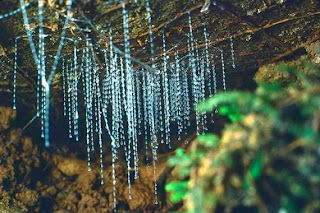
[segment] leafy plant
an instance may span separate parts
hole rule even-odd
[[[191,212],[211,212],[218,209],[223,209],[238,212],[315,212],[320,211],[320,167],[317,163],[320,159],[319,151],[320,109],[320,71],[319,67],[309,62],[302,62],[298,68],[281,64],[278,69],[289,81],[275,81],[271,83],[260,82],[254,92],[240,91],[235,91],[219,94],[201,103],[197,107],[198,112],[209,112],[217,108],[219,114],[228,118],[231,122],[226,125],[220,138],[212,133],[198,136],[196,144],[188,151],[178,149],[175,156],[169,158],[169,164],[176,167],[179,180],[168,183],[166,189],[171,195],[171,201],[176,203],[183,201],[184,205],[181,210]]]

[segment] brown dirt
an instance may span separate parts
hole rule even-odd
[[[0,167],[0,212],[54,212],[58,213],[67,212],[111,212],[113,208],[112,169],[110,165],[107,165],[103,172],[105,181],[104,185],[100,185],[100,170],[99,165],[94,162],[91,173],[87,171],[87,164],[86,160],[75,157],[71,154],[66,157],[60,154],[54,153],[47,149],[42,149],[35,145],[34,141],[29,137],[21,136],[21,129],[10,127],[15,119],[16,113],[10,108],[4,107],[0,107],[0,158],[1,162]],[[135,180],[132,185],[132,199],[128,200],[127,174],[125,165],[121,163],[116,168],[116,191],[119,211],[125,211],[166,212],[167,207],[163,201],[158,205],[154,205],[154,197],[153,166],[143,166],[139,167],[140,175],[139,179]],[[166,165],[164,160],[160,156],[157,167],[157,176],[159,177]]]

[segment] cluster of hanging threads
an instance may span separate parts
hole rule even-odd
[[[219,83],[225,93],[227,89],[226,74],[226,67],[223,48],[217,47],[211,47],[206,26],[203,23],[203,35],[204,45],[200,45],[200,41],[194,37],[191,13],[187,12],[189,28],[187,42],[181,42],[168,50],[167,45],[166,26],[162,32],[162,39],[161,56],[156,58],[152,25],[151,8],[150,1],[146,0],[146,16],[149,34],[151,68],[157,72],[152,72],[145,68],[134,68],[133,64],[135,60],[131,57],[129,21],[129,14],[124,2],[122,8],[124,39],[124,55],[119,53],[113,43],[112,29],[110,29],[109,48],[96,46],[90,36],[88,28],[81,30],[87,35],[84,39],[67,38],[66,33],[69,20],[77,22],[82,21],[71,17],[72,0],[67,2],[67,15],[63,15],[65,20],[57,51],[48,78],[46,74],[45,35],[43,29],[44,22],[43,9],[43,0],[38,0],[39,33],[38,38],[39,45],[37,51],[30,28],[24,0],[20,0],[25,29],[33,57],[38,70],[37,89],[37,112],[41,119],[41,129],[42,135],[45,139],[45,145],[49,147],[49,123],[50,85],[58,67],[64,43],[68,41],[73,47],[72,53],[63,55],[61,62],[63,97],[63,109],[68,121],[68,130],[69,138],[79,142],[79,111],[80,103],[84,103],[85,133],[84,135],[87,147],[87,155],[88,171],[91,171],[91,152],[95,150],[95,146],[99,145],[100,176],[101,184],[104,184],[103,146],[103,130],[105,128],[111,140],[113,199],[114,210],[117,204],[116,179],[116,168],[118,164],[119,149],[124,150],[127,170],[128,198],[132,198],[131,189],[132,181],[131,172],[133,170],[135,179],[139,178],[139,141],[143,140],[147,159],[149,154],[147,150],[151,150],[154,184],[155,203],[158,204],[157,177],[156,167],[158,146],[162,143],[171,148],[172,137],[176,136],[178,140],[183,140],[183,134],[187,134],[190,127],[194,127],[198,135],[206,132],[209,119],[213,120],[211,115],[201,114],[193,110],[194,106],[205,99],[205,97],[216,95]],[[18,59],[18,42],[19,36],[15,39],[14,68],[13,108],[16,109],[16,76]],[[222,84],[217,78],[214,58],[219,58],[221,63]],[[231,68],[236,68],[233,38],[230,37]],[[179,45],[184,45],[188,48],[185,52],[179,51]],[[103,54],[104,63],[101,63],[97,56]],[[94,144],[97,137],[98,144]],[[79,100],[81,96],[84,100]]]
[[[66,32],[66,27],[68,24],[69,18],[67,18],[71,16],[72,0],[67,2],[68,5],[67,16],[64,23],[64,27],[61,35],[57,53],[56,53],[50,74],[48,78],[46,78],[44,56],[44,46],[43,37],[44,39],[43,30],[43,0],[38,0],[38,7],[39,29],[39,54],[37,54],[36,47],[32,37],[32,33],[30,29],[29,20],[28,15],[26,11],[26,5],[24,0],[20,0],[21,10],[23,17],[24,24],[32,54],[35,63],[37,67],[38,73],[40,73],[40,80],[44,95],[43,100],[42,108],[36,113],[41,114],[42,122],[42,135],[45,139],[45,144],[47,148],[50,144],[49,137],[49,116],[50,94],[50,86],[58,65],[61,53],[64,43],[64,39]]]

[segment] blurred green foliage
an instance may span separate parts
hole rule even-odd
[[[230,121],[225,127],[220,138],[212,133],[198,136],[196,144],[191,146],[190,150],[177,149],[176,154],[169,159],[168,164],[175,167],[174,173],[178,179],[168,183],[166,188],[173,203],[183,202],[184,206],[180,210],[186,212],[212,212],[216,211],[239,212],[320,212],[320,167],[318,163],[320,159],[320,67],[305,61],[298,66],[304,68],[300,69],[283,64],[278,67],[279,72],[291,81],[274,81],[270,83],[260,82],[255,91],[233,91],[226,93],[221,93],[199,104],[196,109],[200,112],[208,112],[218,109],[219,114],[227,117]]]

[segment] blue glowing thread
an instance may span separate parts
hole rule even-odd
[[[67,91],[68,109],[68,126],[69,138],[72,138],[72,113],[71,109],[72,107],[71,103],[72,99],[71,95],[72,93],[72,73],[73,71],[71,65],[70,67],[70,62],[68,59],[66,68],[67,84]]]
[[[91,167],[90,144],[90,127],[89,110],[91,106],[91,102],[89,92],[90,94],[89,79],[90,71],[91,71],[89,67],[89,58],[90,60],[89,51],[89,42],[88,33],[86,37],[85,57],[85,69],[86,67],[84,74],[85,72],[85,93],[86,111],[86,123],[86,134],[87,152],[87,157],[88,171],[91,171]]]
[[[73,95],[74,103],[73,107],[74,106],[73,110],[74,132],[75,140],[78,141],[79,141],[79,132],[78,121],[79,117],[78,106],[78,87],[77,72],[78,68],[77,59],[77,52],[76,41],[74,44],[74,61],[73,65],[74,65],[73,71],[74,70],[73,74],[74,78],[73,81],[74,79]]]
[[[12,11],[6,14],[0,15],[0,20],[7,18],[8,18],[17,14],[21,12],[22,8],[18,8],[18,9]],[[23,7],[28,8],[31,4],[32,2],[29,2]]]
[[[16,89],[17,75],[16,77],[17,71],[17,61],[18,57],[17,46],[18,38],[15,39],[14,54],[14,67],[13,84],[13,109],[16,110]]]
[[[65,66],[66,66],[65,62],[65,58],[63,58],[62,63],[62,76],[63,92],[63,102],[64,116],[66,116],[66,86],[65,71]]]
[[[230,36],[230,46],[231,54],[232,62],[232,66],[235,70],[236,66],[235,61],[235,56],[234,45],[232,36]]]

